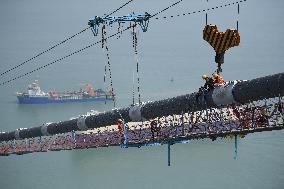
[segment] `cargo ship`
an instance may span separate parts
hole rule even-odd
[[[28,86],[28,88],[26,92],[17,92],[16,94],[19,104],[38,104],[57,103],[61,103],[82,102],[105,101],[110,101],[114,100],[115,96],[111,91],[106,92],[101,89],[96,89],[96,90],[93,88],[91,83],[81,83],[82,86],[86,87],[86,90],[80,89],[79,91],[65,92],[59,92],[55,91],[45,92],[41,90],[40,85],[38,80],[35,80],[35,82]]]

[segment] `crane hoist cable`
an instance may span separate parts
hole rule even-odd
[[[207,11],[209,10],[206,10],[205,19],[205,24],[208,25],[208,15]],[[206,0],[207,2],[208,5],[208,0]]]
[[[135,102],[135,82],[134,75],[134,71],[133,69],[132,76],[132,103],[134,106]]]
[[[130,25],[132,28],[132,32],[131,30],[133,43],[134,52],[134,56],[136,64],[136,69],[137,85],[138,101],[139,105],[141,104],[141,100],[140,85],[139,67],[138,52],[137,48],[138,44],[137,34],[137,30],[136,26],[138,25],[134,22],[134,25],[133,23],[132,25],[130,21]],[[133,92],[133,103],[134,101],[134,90]]]
[[[237,31],[239,31],[239,18],[240,10],[240,6],[238,2],[237,9]]]
[[[110,58],[109,49],[107,43],[107,39],[106,35],[107,35],[106,31],[106,27],[107,26],[103,25],[102,30],[102,48],[106,50],[107,62],[109,74],[110,83],[110,87],[111,93],[113,96],[114,108],[116,105],[116,101],[114,95],[115,93],[114,92],[112,76],[111,67]],[[104,81],[106,81],[106,64],[105,67],[105,74]]]
[[[44,54],[61,45],[65,43],[75,37],[84,32],[90,28],[92,28],[89,26],[87,27],[75,34],[54,45],[47,49],[37,54],[31,58],[5,71],[1,73],[0,72],[0,76],[2,76],[18,68],[35,59]],[[134,0],[129,0],[129,1],[122,5],[118,8],[113,11],[106,16],[106,17],[111,15],[123,8],[125,6],[132,2]]]
[[[106,91],[106,84],[107,70],[107,64],[105,61],[104,70],[104,75],[103,80],[104,84],[104,88]],[[102,41],[101,39],[102,47],[101,45],[103,52],[104,50],[105,37],[104,34],[104,27],[102,27],[102,33],[101,31],[102,35]],[[104,102],[105,102],[106,105],[106,98]]]

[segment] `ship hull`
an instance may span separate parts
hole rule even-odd
[[[86,102],[103,101],[111,101],[114,99],[110,98],[102,97],[98,97],[80,98],[62,98],[58,99],[47,97],[41,97],[21,96],[17,96],[19,104],[40,104],[57,103],[69,103],[82,102]]]

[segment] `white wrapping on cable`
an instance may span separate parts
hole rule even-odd
[[[88,128],[85,122],[86,117],[84,116],[80,116],[77,120],[77,125],[78,129],[82,131],[87,130],[88,130]]]
[[[234,99],[232,91],[234,87],[234,85],[238,83],[238,81],[233,81],[231,82],[223,84],[225,85],[220,85],[215,87],[213,92],[212,95],[213,102],[218,106],[225,105],[229,104],[236,103],[235,99]]]
[[[45,123],[41,126],[41,130],[42,136],[49,136],[50,134],[49,132],[48,134],[47,128],[49,124],[50,126],[51,122],[47,123]]]
[[[137,104],[132,106],[131,106],[129,110],[129,116],[132,121],[141,121],[146,119],[142,117],[141,112],[141,108],[142,106]]]

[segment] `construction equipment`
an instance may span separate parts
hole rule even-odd
[[[217,71],[218,75],[222,70],[221,66],[224,62],[224,55],[226,51],[227,50],[232,47],[237,46],[239,45],[240,41],[240,35],[237,29],[227,29],[226,32],[219,32],[218,29],[216,25],[206,25],[203,31],[203,39],[209,43],[214,49],[216,53],[215,60],[215,61],[218,65]]]
[[[107,16],[103,18],[96,16],[92,19],[89,20],[88,24],[91,28],[92,31],[95,37],[96,35],[97,37],[99,25],[102,24],[110,25],[116,22],[118,22],[120,27],[120,23],[123,23],[132,21],[139,24],[140,25],[143,32],[146,32],[148,27],[149,21],[149,20],[151,16],[149,13],[145,12],[144,14],[137,14],[133,13],[125,16]]]

